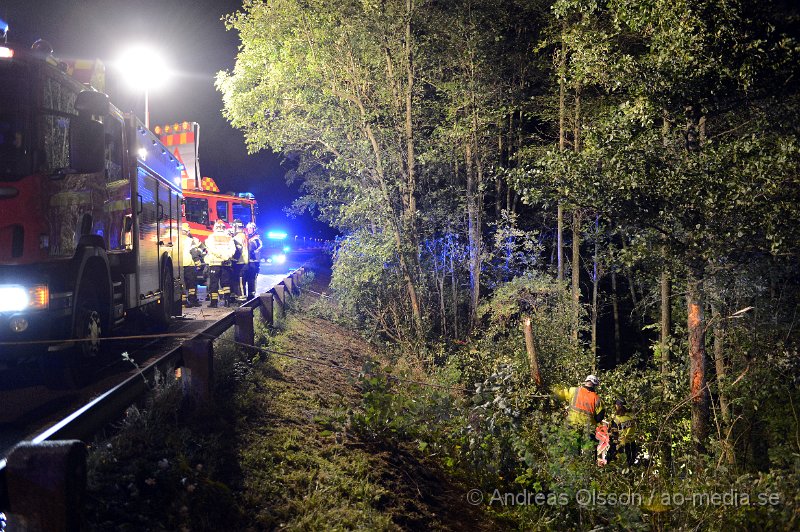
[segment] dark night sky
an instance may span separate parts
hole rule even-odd
[[[263,229],[281,228],[290,233],[320,236],[330,236],[327,227],[306,217],[289,220],[282,211],[298,194],[286,185],[278,156],[264,152],[247,156],[242,134],[231,127],[221,115],[221,96],[212,85],[216,71],[233,68],[239,35],[225,30],[221,17],[236,10],[242,4],[239,0],[0,0],[0,17],[10,25],[9,41],[29,45],[39,38],[49,40],[59,58],[101,59],[106,65],[107,91],[116,105],[124,110],[134,110],[142,118],[145,98],[122,85],[113,63],[126,47],[138,43],[145,43],[163,52],[166,61],[175,74],[168,84],[150,92],[150,124],[154,125],[185,121],[197,121],[201,127],[200,160],[202,174],[213,177],[223,191],[252,191],[259,201],[259,224]]]

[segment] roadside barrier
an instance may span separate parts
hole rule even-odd
[[[164,373],[172,368],[180,368],[182,391],[196,405],[213,401],[214,354],[212,341],[233,326],[235,343],[254,349],[254,313],[259,308],[263,323],[268,326],[274,325],[276,315],[283,317],[287,299],[299,296],[301,281],[305,274],[305,268],[298,268],[267,292],[255,297],[168,353],[32,439],[15,445],[5,460],[0,460],[0,513],[6,513],[18,522],[19,529],[28,531],[65,532],[79,530],[86,485],[86,440],[122,415],[128,407],[147,393],[158,372]]]

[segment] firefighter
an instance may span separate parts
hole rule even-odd
[[[593,449],[597,442],[595,435],[596,426],[604,419],[604,406],[596,390],[599,385],[599,379],[594,375],[588,375],[581,386],[566,388],[553,388],[553,394],[558,398],[570,404],[567,419],[567,425],[573,432],[574,440],[580,451],[588,450],[590,444]],[[591,461],[595,463],[595,455]]]
[[[230,306],[230,261],[235,251],[235,247],[232,238],[228,233],[225,223],[221,220],[216,220],[213,231],[206,240],[207,256],[207,261],[209,268],[208,290],[210,294],[210,301],[208,307],[214,308],[218,307],[218,300],[222,299],[225,307]]]
[[[625,452],[627,464],[630,467],[634,465],[638,452],[638,447],[635,441],[636,423],[636,417],[628,411],[624,397],[615,400],[614,413],[611,417],[612,425],[612,459],[615,454],[619,452]]]
[[[249,249],[248,238],[243,224],[240,219],[235,219],[233,223],[233,239],[236,250],[232,259],[232,275],[231,279],[232,287],[232,297],[240,300],[244,300],[242,285],[243,277],[249,267]]]
[[[202,255],[200,240],[190,234],[189,223],[182,223],[182,238],[181,245],[183,249],[183,256],[182,258],[184,278],[186,284],[187,292],[182,295],[184,307],[190,308],[202,306],[197,297],[197,266],[201,265]]]
[[[257,231],[255,223],[251,222],[246,225],[246,231],[248,236],[249,252],[249,266],[246,272],[244,282],[247,299],[250,299],[256,295],[256,282],[260,268],[260,254],[263,244],[260,236]]]

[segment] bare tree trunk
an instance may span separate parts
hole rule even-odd
[[[573,213],[572,242],[572,290],[571,292],[573,304],[573,340],[576,344],[578,339],[580,324],[579,325],[580,309],[580,247],[581,239],[580,230],[582,218],[580,211],[576,209]]]
[[[671,314],[671,283],[666,245],[662,246],[662,255],[663,267],[660,278],[660,290],[661,294],[660,309],[661,313],[660,326],[660,344],[662,385],[666,392],[668,373],[669,375]],[[669,147],[669,134],[670,126],[669,117],[667,111],[663,109],[662,124],[662,143],[665,149]]]
[[[724,358],[724,346],[725,324],[719,304],[712,299],[711,305],[713,328],[713,351],[716,374],[717,389],[720,411],[723,420],[720,437],[723,455],[728,464],[735,464],[735,454],[733,445],[729,438],[732,433],[730,408],[726,388],[726,366]]]
[[[455,267],[454,254],[452,248],[449,255],[451,274],[452,305],[453,315],[453,332],[454,338],[458,339],[459,335],[458,320],[458,294],[457,273]]]
[[[557,279],[561,284],[564,280],[563,246],[563,208],[560,202],[557,206],[557,236],[556,240],[557,274]]]
[[[414,59],[412,49],[413,0],[406,0],[405,50],[406,64],[405,119],[405,131],[407,154],[407,182],[406,191],[407,197],[404,202],[404,223],[409,239],[411,249],[407,250],[411,265],[407,264],[404,254],[401,250],[401,263],[406,263],[405,268],[407,276],[415,328],[418,335],[423,333],[422,315],[420,305],[413,280],[415,275],[422,269],[419,262],[416,220],[416,173],[415,144],[413,124],[413,94],[415,77],[414,70]]]
[[[712,301],[711,307],[712,311],[713,331],[713,350],[719,399],[720,409],[724,422],[727,426],[730,422],[730,409],[726,389],[725,391],[727,370],[724,358],[724,347],[725,323],[720,311],[719,303]]]
[[[671,309],[671,285],[669,272],[666,267],[661,271],[660,284],[661,299],[660,306],[661,313],[660,326],[660,338],[661,370],[662,380],[666,386],[666,380],[669,373],[670,345]]]
[[[573,341],[577,344],[579,335],[580,283],[580,252],[581,236],[580,234],[582,213],[576,208],[573,212],[572,243],[572,294],[574,318],[573,331]],[[581,88],[577,87],[575,92],[574,113],[573,148],[576,153],[581,152]]]
[[[472,143],[468,142],[466,146],[465,155],[467,184],[466,188],[468,221],[469,251],[470,293],[470,303],[468,327],[470,330],[475,322],[480,290],[480,241],[477,198],[477,181],[474,174]]]
[[[446,241],[442,241],[443,252],[441,264],[441,268],[439,268],[437,263],[436,280],[439,297],[440,311],[440,317],[442,328],[441,332],[442,337],[446,338],[448,333],[447,314],[444,292],[444,286],[446,275],[447,266],[446,249]],[[435,260],[438,264],[438,259]]]
[[[499,221],[501,214],[502,208],[501,201],[502,187],[502,183],[501,179],[498,175],[495,179],[495,216]],[[500,138],[500,149],[502,154],[502,135]]]
[[[566,110],[565,95],[566,43],[562,34],[562,43],[558,69],[559,73],[559,152],[564,152],[566,148],[566,129],[565,122]],[[560,283],[564,281],[563,244],[563,208],[560,200],[557,206],[557,236],[556,240],[557,254],[557,278]]]
[[[525,317],[523,321],[524,335],[525,337],[526,349],[528,356],[531,376],[537,386],[542,387],[542,380],[539,367],[537,351],[536,351],[532,329],[531,320],[529,317]]]
[[[613,269],[611,273],[612,291],[611,300],[614,325],[614,335],[615,357],[615,364],[619,365],[621,361],[621,345],[620,322],[619,306],[618,302],[616,272]]]
[[[599,216],[596,216],[595,223],[595,232],[593,258],[592,275],[592,292],[591,315],[591,349],[593,360],[593,370],[597,371],[597,334],[598,308],[598,295],[599,273],[598,261],[599,249]]]
[[[706,360],[705,343],[705,330],[706,326],[701,288],[703,272],[695,271],[689,274],[687,298],[688,313],[687,326],[689,337],[689,365],[692,438],[697,452],[705,452],[705,444],[708,433],[709,407],[709,398],[705,367]]]

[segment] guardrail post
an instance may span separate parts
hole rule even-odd
[[[20,530],[65,531],[79,530],[81,525],[81,511],[85,494],[87,473],[85,444],[78,440],[57,440],[40,443],[24,442],[17,445],[8,456],[6,477],[11,514],[20,516],[26,523]]]
[[[294,295],[294,289],[293,291],[294,286],[293,277],[289,274],[282,282],[285,286],[286,287],[287,297],[290,297]]]
[[[236,342],[250,346],[254,346],[255,340],[253,318],[253,308],[247,307],[240,307],[235,310],[235,323],[234,338]]]
[[[285,303],[286,299],[285,292],[285,288],[283,284],[279,284],[274,286],[272,290],[275,296],[275,301],[277,308],[277,312],[278,316],[283,317],[285,314]]]
[[[259,296],[261,307],[262,318],[264,323],[270,326],[273,325],[273,294],[269,293],[264,293]]]
[[[194,338],[182,344],[182,355],[184,367],[181,373],[184,395],[190,395],[200,404],[210,401],[212,397],[213,373],[213,345],[211,339],[199,338]]]

